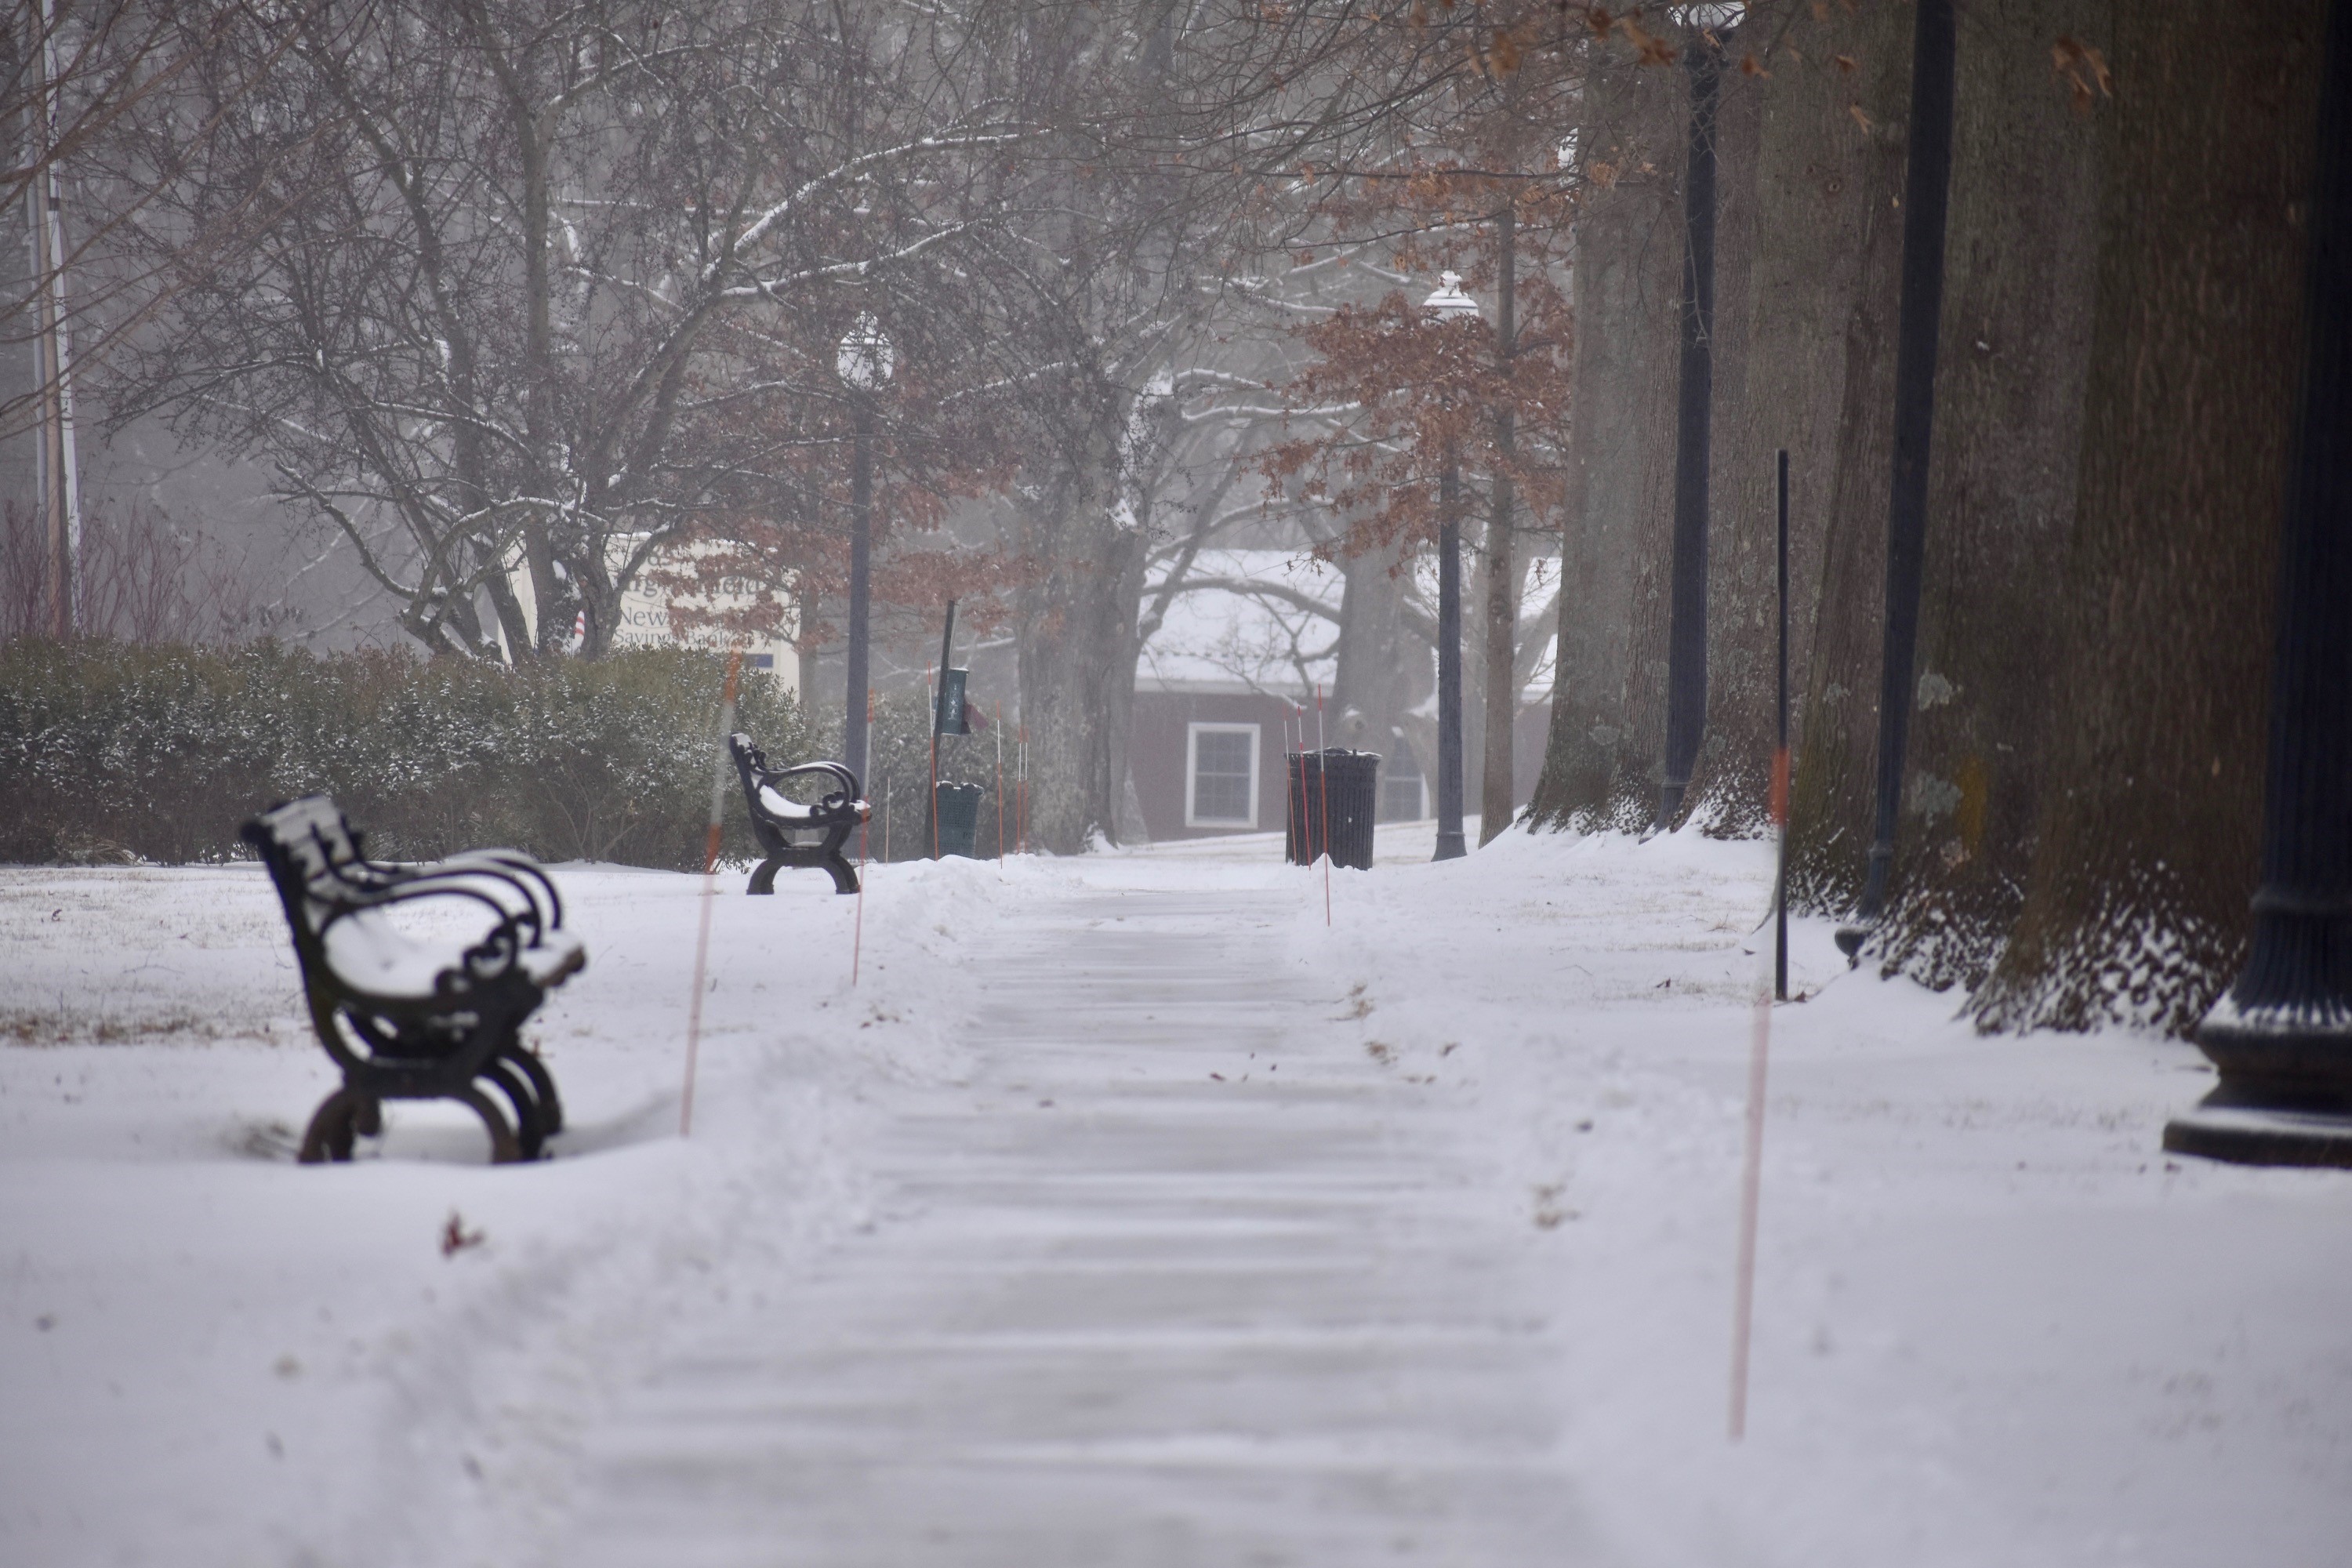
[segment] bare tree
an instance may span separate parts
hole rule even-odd
[[[262,17],[221,1],[183,11],[183,25],[219,34],[130,154],[154,165],[190,119],[219,119],[220,129],[137,225],[153,255],[173,257],[180,283],[156,333],[122,359],[115,416],[165,408],[184,434],[266,461],[280,494],[332,521],[425,647],[479,655],[562,649],[579,622],[590,654],[610,643],[622,594],[667,541],[727,510],[791,425],[744,416],[761,399],[791,400],[795,384],[747,377],[747,342],[809,340],[845,284],[874,280],[970,231],[958,160],[1023,136],[1001,108],[910,68],[878,75],[832,5],[415,3],[402,0]],[[254,65],[274,52],[277,68],[253,89]]]

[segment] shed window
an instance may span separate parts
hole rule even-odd
[[[1253,828],[1256,826],[1257,773],[1260,731],[1256,725],[1194,722],[1188,729],[1187,826]]]

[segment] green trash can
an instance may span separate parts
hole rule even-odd
[[[985,791],[977,784],[940,783],[936,787],[936,820],[938,857],[953,855],[977,858],[976,841],[980,803]]]
[[[1370,870],[1372,864],[1380,754],[1331,748],[1320,752],[1289,752],[1285,851],[1290,863],[1311,867],[1328,847],[1333,865]]]

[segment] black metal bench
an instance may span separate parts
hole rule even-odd
[[[832,876],[837,894],[858,892],[858,875],[843,852],[849,835],[872,816],[871,805],[861,796],[859,781],[845,764],[826,760],[779,769],[770,768],[761,750],[743,732],[730,734],[728,743],[739,770],[752,830],[767,857],[750,877],[749,894],[772,894],[776,871],[785,867],[825,869]],[[824,776],[836,785],[808,805],[792,800],[781,786],[788,780]]]
[[[585,964],[584,947],[562,929],[562,903],[547,874],[530,857],[506,850],[476,851],[430,865],[396,865],[366,860],[360,836],[329,797],[314,795],[273,806],[240,830],[268,868],[288,915],[311,1017],[321,1044],[343,1072],[343,1084],[320,1105],[305,1132],[299,1158],[305,1163],[351,1159],[355,1136],[380,1132],[383,1100],[449,1099],[468,1105],[487,1125],[496,1163],[533,1159],[563,1121],[560,1099],[544,1064],[520,1041],[520,1027],[551,989]],[[427,942],[398,928],[389,911],[428,900],[470,907],[488,928],[467,925],[470,939]],[[505,1109],[483,1091],[494,1088]]]

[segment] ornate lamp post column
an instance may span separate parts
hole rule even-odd
[[[1438,677],[1437,839],[1433,860],[1446,860],[1466,855],[1463,821],[1465,797],[1461,658],[1462,637],[1459,530],[1459,455],[1449,441],[1440,481],[1439,594],[1437,653]],[[1476,301],[1461,289],[1458,273],[1442,272],[1441,286],[1423,301],[1429,323],[1435,325],[1481,315]]]
[[[840,342],[836,366],[841,380],[854,391],[854,463],[852,488],[852,547],[844,751],[844,761],[864,784],[867,779],[869,661],[873,395],[887,382],[895,366],[895,352],[877,316],[862,311]]]
[[[1681,321],[1664,776],[1654,831],[1669,831],[1679,815],[1703,740],[1706,709],[1708,532],[1717,206],[1716,133],[1724,37],[1745,15],[1742,4],[1710,4],[1676,6],[1668,15],[1693,32],[1683,51],[1690,101],[1685,181],[1685,248],[1680,310]]]
[[[2167,1125],[2167,1150],[2252,1163],[2352,1167],[2352,456],[2343,438],[2352,411],[2352,7],[2337,0],[2326,21],[2307,291],[2308,348],[2284,501],[2261,867],[2251,954],[2236,984],[2199,1026],[2196,1042],[2220,1069],[2220,1084],[2201,1107]]]
[[[1853,963],[1885,911],[1898,827],[1911,712],[1914,708],[1917,625],[1922,592],[1937,366],[1944,287],[1950,169],[1955,132],[1957,26],[1954,0],[1917,0],[1904,204],[1904,232],[1898,314],[1874,829],[1862,896],[1852,921],[1835,933],[1839,947]]]

